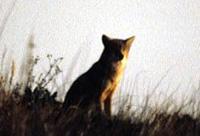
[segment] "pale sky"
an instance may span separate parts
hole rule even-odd
[[[145,92],[142,88],[146,88],[150,85],[151,89],[169,69],[168,75],[162,83],[160,91],[165,94],[169,90],[173,91],[179,84],[183,95],[192,89],[185,89],[189,86],[197,87],[200,80],[200,4],[200,0],[122,0],[34,0],[18,0],[13,12],[8,21],[0,41],[0,47],[2,52],[3,47],[7,47],[13,59],[19,63],[25,51],[25,47],[28,37],[33,33],[36,46],[34,50],[36,55],[43,57],[47,54],[53,54],[54,57],[64,57],[62,68],[64,77],[70,66],[73,57],[80,49],[78,64],[72,74],[71,80],[73,80],[79,75],[88,69],[99,57],[103,49],[101,39],[102,33],[114,38],[126,38],[135,35],[136,39],[132,46],[121,89],[121,93],[128,90],[134,90],[129,86],[127,90],[128,83],[132,84],[136,78],[137,73],[141,73],[137,77],[138,83],[141,89],[135,91],[133,94],[138,95]],[[0,21],[2,21],[10,6],[13,0],[0,0]],[[44,69],[48,65],[44,62],[42,62],[39,69]],[[171,87],[167,90],[162,88],[167,88],[168,84]]]

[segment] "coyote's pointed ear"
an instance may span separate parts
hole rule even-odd
[[[130,49],[130,48],[132,44],[135,39],[135,36],[133,36],[125,40],[125,43],[127,48]]]
[[[109,37],[103,34],[102,37],[102,41],[105,47],[106,46],[108,45],[110,40],[111,40]]]

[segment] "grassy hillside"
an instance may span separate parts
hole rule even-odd
[[[56,93],[52,95],[46,90],[42,88],[37,88],[31,91],[30,88],[26,88],[26,93],[22,96],[17,93],[17,90],[11,93],[7,93],[1,89],[0,92],[0,136],[9,136],[13,135],[18,136],[71,136],[92,136],[96,135],[101,136],[164,136],[196,136],[200,135],[200,129],[199,118],[195,119],[188,115],[182,115],[178,113],[171,114],[161,113],[154,113],[151,118],[142,121],[138,118],[133,119],[129,118],[125,118],[125,113],[116,115],[112,117],[108,117],[101,113],[97,112],[91,107],[89,111],[84,111],[83,109],[73,108],[69,109],[67,112],[63,112],[61,107],[62,103],[57,102],[55,99]]]

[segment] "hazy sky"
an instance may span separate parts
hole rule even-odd
[[[101,40],[102,34],[106,34],[111,37],[118,38],[127,38],[135,34],[136,38],[131,49],[124,79],[125,84],[133,83],[138,73],[137,80],[141,88],[153,87],[169,69],[168,75],[162,84],[162,90],[169,85],[172,91],[179,85],[183,93],[191,90],[186,88],[190,82],[195,88],[198,85],[200,77],[200,1],[198,0],[122,0],[47,0],[18,0],[13,12],[9,19],[0,42],[1,51],[6,46],[16,61],[20,61],[20,59],[25,50],[25,46],[29,35],[33,33],[36,46],[35,50],[35,54],[43,57],[47,54],[52,54],[56,57],[64,57],[62,68],[65,74],[68,69],[74,55],[80,50],[79,60],[71,79],[73,80],[80,74],[88,69],[99,57],[102,51],[103,47]],[[13,0],[0,0],[0,20],[2,21],[10,6]],[[42,62],[41,69],[45,69],[46,63]],[[129,85],[130,91],[133,89]]]

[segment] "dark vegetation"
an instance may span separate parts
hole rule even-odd
[[[155,114],[153,118],[148,120],[143,121],[137,120],[133,120],[129,118],[124,118],[123,115],[117,115],[110,118],[101,113],[95,111],[91,108],[88,112],[77,108],[72,108],[66,112],[59,114],[62,111],[61,106],[63,105],[55,100],[56,92],[52,95],[46,90],[41,88],[37,88],[32,92],[31,88],[26,88],[26,93],[22,96],[17,93],[7,93],[2,90],[0,92],[0,136],[44,136],[46,135],[51,136],[91,136],[95,135],[102,136],[140,136],[138,135],[145,136],[196,136],[200,135],[200,128],[199,119],[194,119],[188,115],[179,115],[179,113],[175,113],[171,115],[164,113]]]

